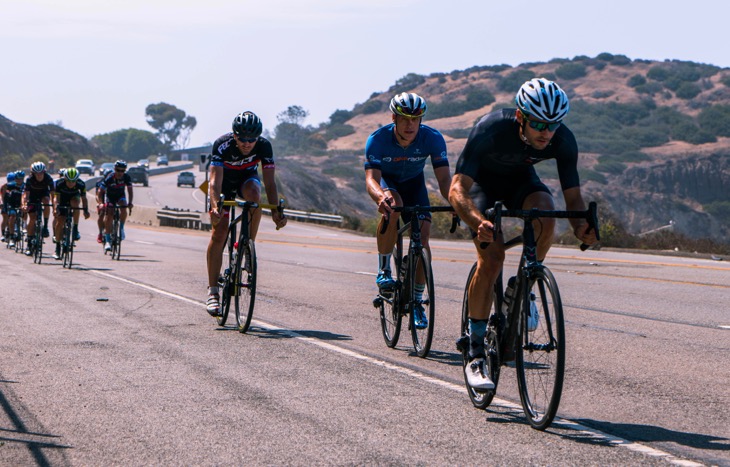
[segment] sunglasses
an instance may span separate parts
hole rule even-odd
[[[253,143],[257,141],[258,139],[258,137],[250,138],[245,138],[238,136],[235,137],[241,142],[244,143]]]
[[[547,129],[549,132],[553,132],[557,130],[563,122],[557,122],[551,123],[534,121],[529,119],[525,117],[530,127],[530,128],[534,129],[539,132],[541,132]]]
[[[123,173],[126,171],[123,169],[115,169],[115,172],[119,173]]]
[[[401,113],[399,114],[408,118],[417,118],[422,117],[425,113],[425,109],[423,108],[416,109],[415,111],[410,111],[410,109],[405,109],[399,105],[396,105],[397,110]]]

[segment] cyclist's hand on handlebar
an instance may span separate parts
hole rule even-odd
[[[595,229],[591,228],[587,222],[584,222],[574,229],[574,235],[586,245],[594,245],[597,241]]]
[[[495,239],[494,227],[493,223],[485,219],[479,225],[477,231],[477,238],[482,242],[492,243]]]
[[[388,217],[393,211],[392,207],[391,207],[394,202],[394,200],[388,193],[384,193],[378,204],[378,211],[386,217]]]
[[[284,215],[283,213],[279,213],[278,211],[272,210],[272,219],[276,225],[276,229],[278,230],[284,227],[287,223],[287,219]]]

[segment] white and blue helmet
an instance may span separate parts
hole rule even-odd
[[[555,83],[544,78],[536,78],[524,83],[519,90],[515,98],[516,105],[522,113],[546,122],[559,122],[568,114],[570,106],[568,98],[564,91]]]

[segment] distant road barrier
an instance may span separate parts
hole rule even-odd
[[[157,219],[160,226],[167,227],[173,227],[207,231],[211,229],[209,217],[207,213],[196,211],[182,210],[167,207],[157,211]],[[284,212],[287,218],[298,221],[325,224],[332,224],[341,225],[343,221],[343,216],[285,209]],[[268,209],[262,209],[263,213],[270,216],[272,212]]]

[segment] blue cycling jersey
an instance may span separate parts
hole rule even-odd
[[[430,155],[433,168],[448,167],[447,150],[445,141],[440,132],[426,125],[420,125],[418,133],[414,142],[405,148],[399,145],[394,134],[396,124],[392,123],[380,128],[371,134],[366,143],[366,159],[364,165],[365,169],[376,169],[381,171],[382,175],[398,182],[408,181],[422,173],[427,159]]]

